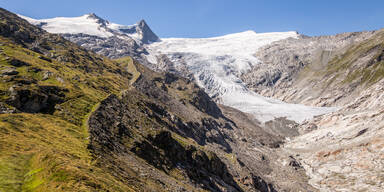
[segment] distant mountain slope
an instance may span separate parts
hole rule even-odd
[[[256,54],[261,60],[260,65],[253,68],[242,76],[248,87],[266,96],[270,96],[291,102],[324,106],[341,106],[339,111],[317,117],[299,126],[300,136],[288,141],[283,149],[300,156],[300,161],[310,177],[310,183],[317,188],[324,191],[382,191],[384,178],[382,172],[384,164],[384,158],[383,154],[384,140],[383,122],[384,74],[383,70],[384,32],[382,29],[377,31],[338,34],[334,36],[304,37],[279,41],[261,48]],[[271,70],[265,70],[267,66]]]
[[[77,17],[60,17],[49,19],[44,19],[38,20],[30,18],[25,16],[18,15],[29,22],[42,28],[43,29],[52,33],[65,34],[84,34],[106,38],[114,36],[118,36],[122,38],[127,37],[133,38],[139,42],[146,43],[154,42],[160,39],[153,33],[144,20],[139,21],[138,23],[130,26],[126,26],[110,22],[103,19],[99,17],[93,13]]]
[[[355,88],[347,86],[362,85],[357,81],[354,85],[352,82],[340,83],[347,76],[355,70],[365,66],[358,66],[358,63],[367,62],[363,59],[369,59],[370,54],[375,54],[376,50],[373,50],[369,53],[361,49],[354,57],[358,59],[353,66],[345,66],[340,70],[330,69],[336,67],[346,52],[353,46],[358,46],[366,40],[374,36],[377,32],[360,32],[339,34],[334,36],[306,37],[304,36],[297,39],[289,39],[276,42],[261,48],[256,54],[261,61],[260,64],[255,66],[250,70],[242,75],[242,79],[247,85],[251,89],[263,95],[281,99],[288,102],[300,103],[321,106],[333,106],[345,98],[351,96],[350,100],[357,96],[352,94]],[[344,104],[349,101],[345,101]]]
[[[44,19],[38,20],[20,15],[23,18],[29,22],[51,33],[61,34],[65,38],[77,44],[95,52],[113,59],[128,56],[132,57],[144,64],[148,64],[146,58],[147,52],[142,45],[160,40],[160,39],[154,34],[143,19],[136,24],[127,26],[112,23],[103,19],[92,13],[93,14],[88,14],[78,17],[61,17],[49,19]]]

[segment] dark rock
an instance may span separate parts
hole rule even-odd
[[[282,144],[284,143],[281,141],[275,141],[277,142],[273,142],[268,145],[270,148],[279,148],[281,145]]]
[[[240,179],[240,181],[243,185],[248,186],[253,185],[253,181],[251,177],[247,176],[243,177]]]
[[[15,81],[19,84],[24,85],[36,84],[38,82],[34,79],[32,79],[24,77],[24,78],[17,79],[13,80]]]
[[[289,166],[291,166],[295,168],[295,170],[302,168],[301,164],[292,156],[289,156],[290,159]]]
[[[203,151],[191,145],[182,144],[173,138],[170,131],[162,130],[153,135],[149,134],[143,139],[137,139],[137,128],[142,132],[149,126],[154,127],[166,127],[171,130],[176,129],[173,125],[166,122],[164,118],[174,119],[175,123],[182,120],[174,116],[172,117],[164,106],[147,101],[134,101],[140,109],[131,109],[131,99],[136,98],[133,92],[128,92],[123,95],[121,99],[114,95],[108,97],[100,103],[99,107],[90,117],[88,123],[91,137],[90,142],[89,149],[100,155],[112,153],[122,155],[126,154],[127,151],[132,152],[156,168],[167,173],[174,168],[183,169],[190,179],[204,188],[211,191],[221,191],[216,183],[224,183],[228,187],[229,191],[242,191],[229,172],[226,166],[215,153]],[[204,119],[201,124],[190,122],[191,123],[179,122],[188,130],[192,130],[196,131],[201,130],[217,129],[218,124],[212,119]],[[143,119],[147,119],[153,124],[139,124]],[[135,139],[132,144],[128,144],[127,141]]]
[[[0,17],[4,21],[0,23],[0,35],[11,39],[17,43],[21,43],[19,44],[24,45],[27,43],[31,43],[35,41],[38,35],[40,35],[44,32],[42,30],[36,27],[31,25],[26,21],[25,20],[21,19],[15,14],[9,12],[4,9],[0,8]]]
[[[42,56],[38,56],[38,58],[49,62],[53,62],[52,61],[50,58]]]
[[[23,112],[32,113],[47,113],[52,114],[55,110],[55,105],[64,102],[65,96],[65,92],[68,92],[68,90],[54,86],[39,86],[37,90],[27,89],[20,87],[16,87],[14,86],[10,88],[10,92],[11,98],[7,100],[7,104],[12,106]]]
[[[144,159],[149,163],[166,172],[175,167],[183,167],[189,177],[196,182],[202,184],[207,189],[213,191],[221,191],[212,180],[216,177],[218,177],[237,191],[242,191],[233,179],[233,177],[229,172],[226,166],[214,152],[207,152],[197,149],[193,146],[184,147],[177,141],[173,139],[171,133],[167,131],[162,131],[154,137],[148,137],[147,139],[150,143],[146,141],[140,142],[136,142],[131,151]]]
[[[29,66],[31,65],[23,61],[16,59],[12,59],[9,63],[13,66],[18,67],[25,66]]]
[[[273,186],[272,184],[268,183],[264,180],[261,177],[252,175],[252,178],[253,184],[255,187],[257,189],[262,192],[277,192]]]
[[[14,113],[18,112],[17,109],[11,107],[2,102],[0,102],[0,114],[7,114]]]
[[[28,68],[28,72],[32,72],[37,73],[41,71],[42,71],[42,69],[35,67],[31,67],[33,68]]]
[[[237,161],[241,167],[244,167],[245,166],[244,162],[243,162],[238,158],[236,158]]]
[[[172,73],[165,73],[165,84],[170,84],[178,80],[178,79],[181,78],[176,75]]]
[[[358,137],[362,135],[368,131],[368,128],[366,128],[362,130],[357,133],[355,137]]]
[[[123,114],[128,114],[128,111],[124,108],[124,104],[116,95],[112,94],[100,103],[100,107],[93,113],[88,122],[89,126],[89,131],[91,136],[89,148],[90,148],[94,151],[105,152],[122,152],[128,150],[121,146],[121,142],[120,139],[124,137],[130,137],[131,133],[128,127],[132,124]]]
[[[223,117],[222,113],[218,106],[217,105],[203,90],[199,89],[198,90],[195,97],[193,99],[191,103],[193,105],[201,111],[210,115],[216,118]]]

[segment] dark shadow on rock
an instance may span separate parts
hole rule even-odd
[[[11,97],[7,100],[7,104],[8,104],[23,112],[30,113],[43,113],[52,114],[55,110],[55,105],[65,102],[65,94],[69,90],[61,88],[54,86],[39,86],[37,90],[30,89],[26,89],[22,87],[15,87],[10,90]]]
[[[232,190],[238,191],[242,191],[241,189],[234,180],[232,175],[229,172],[225,164],[219,159],[215,153],[211,152],[205,152],[196,148],[192,145],[186,146],[181,145],[179,142],[172,138],[171,133],[167,131],[162,131],[153,137],[149,135],[145,141],[135,143],[131,150],[140,157],[144,159],[150,164],[163,171],[166,173],[175,168],[183,169],[191,180],[192,180],[196,183],[200,184],[206,189],[212,191],[221,191],[214,180],[220,180],[226,183],[226,185],[231,186]]]

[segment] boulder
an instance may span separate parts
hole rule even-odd
[[[37,90],[29,89],[21,87],[12,86],[9,90],[11,97],[7,100],[7,104],[8,104],[23,112],[30,113],[45,113],[52,114],[55,110],[55,105],[64,102],[65,96],[65,92],[68,92],[68,90],[54,86],[39,86]]]

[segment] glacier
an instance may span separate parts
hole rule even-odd
[[[158,56],[162,55],[166,55],[175,67],[175,69],[187,69],[188,73],[192,74],[196,82],[200,87],[204,88],[207,93],[219,103],[232,107],[251,114],[262,123],[282,116],[299,123],[317,116],[335,111],[339,108],[331,107],[315,107],[298,104],[290,104],[276,99],[264,97],[248,89],[245,84],[239,77],[253,66],[260,64],[260,60],[254,55],[260,48],[273,42],[289,38],[298,38],[299,34],[295,31],[263,33],[257,33],[253,31],[248,31],[216,37],[206,38],[163,38],[159,39],[146,25],[143,20],[137,24],[127,26],[109,22],[100,18],[94,14],[87,14],[79,17],[60,17],[49,19],[44,19],[38,20],[20,15],[19,16],[51,33],[68,34],[85,34],[105,38],[116,37],[120,39],[131,38],[148,51],[144,56],[150,65],[155,66],[158,62]]]
[[[267,45],[273,42],[289,38],[298,38],[299,34],[294,31],[285,32],[257,33],[253,31],[246,31],[239,33],[231,34],[218,37],[208,38],[162,38],[161,41],[146,45],[152,55],[164,54],[168,56],[175,66],[184,65],[193,76],[199,86],[203,87],[208,94],[220,103],[254,115],[259,121],[264,122],[281,117],[285,117],[290,120],[300,123],[315,116],[335,111],[338,108],[332,107],[314,107],[297,104],[286,103],[276,99],[264,97],[248,89],[245,84],[240,78],[240,75],[261,62],[254,55],[260,47]],[[149,60],[154,62],[153,57],[149,56]]]

